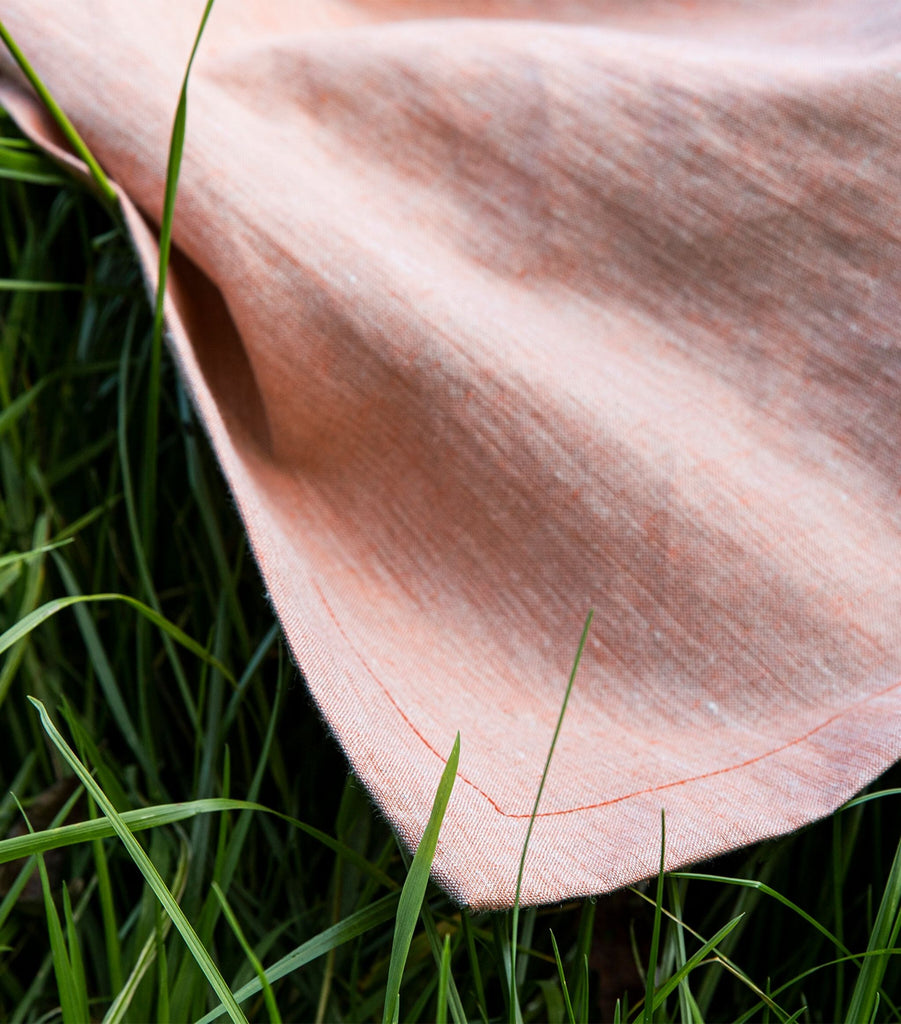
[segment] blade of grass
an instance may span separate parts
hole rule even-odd
[[[156,953],[157,971],[157,1002],[156,1011],[159,1020],[168,1022],[171,1018],[169,988],[169,978],[168,961],[163,933],[163,925],[167,917],[161,907],[157,907],[157,924],[154,932]]]
[[[443,948],[433,914],[427,902],[423,902],[421,912],[424,928],[435,958],[436,964],[440,971],[443,954]],[[450,1010],[455,1024],[466,1024],[466,1017],[462,1002],[453,976],[449,969],[446,990],[446,995],[449,999]]]
[[[510,1024],[522,1024],[522,1013],[518,998],[516,979],[516,959],[519,925],[519,919],[522,884],[529,843],[556,745],[593,618],[593,610],[590,609],[585,622],[561,707],[531,814],[520,859],[517,878],[515,899],[511,917],[511,926],[509,986],[509,996],[508,1005],[510,1017]]]
[[[528,908],[520,922],[519,933],[517,941],[517,953],[532,947],[535,923],[537,914],[535,908]],[[518,992],[524,986],[528,964],[528,956],[516,960],[515,979]]]
[[[542,1019],[549,1024],[566,1024],[565,1007],[558,983],[554,980],[547,979],[536,982],[544,1000],[545,1011]]]
[[[706,881],[753,889],[773,898],[791,910],[813,927],[840,951],[845,954],[850,954],[850,950],[826,927],[796,904],[768,885],[754,879],[745,879],[694,872],[671,872],[669,877],[676,879],[684,878],[690,880]]]
[[[266,978],[263,966],[247,940],[242,929],[221,888],[216,881],[212,881],[212,888],[218,900],[226,919],[254,970],[261,984],[266,1005],[272,1024],[281,1024],[281,1018],[271,986]]]
[[[800,973],[770,992],[769,995],[774,998],[797,984],[801,981],[819,972],[840,964],[846,965],[851,962],[860,962],[869,957],[875,956],[892,955],[897,956],[901,955],[901,948],[892,948],[869,951],[854,957],[848,956],[838,958],[815,965]],[[764,1002],[758,1002],[736,1019],[735,1024],[748,1024],[755,1019],[760,1011],[765,1008]],[[898,1014],[894,1014],[897,1020]]]
[[[121,1024],[147,971],[156,959],[161,944],[171,930],[172,920],[164,914],[162,920],[148,937],[138,954],[131,972],[124,984],[119,990],[103,1019],[103,1024]],[[187,844],[182,844],[180,854],[171,888],[174,898],[180,902],[187,882],[189,859]]]
[[[43,726],[54,745],[91,794],[101,810],[109,819],[121,841],[180,933],[201,970],[236,1024],[247,1024],[246,1018],[205,947],[200,943],[194,930],[149,858],[117,811],[56,728],[42,702],[30,697],[30,701],[38,711]]]
[[[587,954],[583,954],[579,963],[580,971],[577,987],[578,1000],[577,1004],[578,1010],[578,1017],[580,1024],[589,1024],[589,966]]]
[[[20,618],[28,618],[34,611],[40,599],[45,577],[45,559],[42,554],[26,563],[25,578],[25,587],[17,613]],[[0,653],[11,647],[10,652],[0,669],[0,706],[4,702],[14,679],[23,661],[27,645],[19,642],[22,638],[16,634],[5,648],[2,640],[11,633],[8,631],[0,637]],[[42,513],[37,519],[32,535],[32,550],[36,550],[45,545],[48,529],[48,517]]]
[[[27,280],[15,278],[11,279],[4,278],[0,280],[0,291],[33,292],[57,292],[84,291],[87,286],[83,283],[68,283],[64,282]]]
[[[0,655],[42,623],[64,609],[80,604],[110,601],[121,602],[133,608],[172,639],[208,664],[214,667],[233,683],[237,683],[231,672],[208,653],[206,649],[186,634],[172,622],[141,601],[124,594],[114,593],[97,594],[73,596],[51,600],[23,617],[0,636]]]
[[[681,969],[688,960],[685,941],[685,929],[683,925],[683,916],[682,897],[679,880],[669,878],[670,899],[673,909],[675,942],[677,970]],[[679,986],[680,1013],[682,1020],[682,1024],[694,1024],[700,1016],[698,1008],[691,992],[686,978]]]
[[[165,300],[177,190],[186,132],[188,85],[191,71],[214,1],[208,0],[197,31],[182,82],[170,140],[164,199],[160,228],[158,277],[154,310],[149,383],[145,426],[144,473],[140,523],[148,564],[153,564],[153,539],[155,531],[156,499],[156,472],[159,432],[160,383]]]
[[[475,937],[468,913],[464,910],[461,914],[461,922],[469,958],[469,965],[474,985],[478,1009],[484,1021],[487,1021],[487,1003],[479,958],[475,944]]]
[[[565,973],[556,938],[551,929],[550,935],[555,961],[557,966],[561,989],[565,1006],[567,1018],[570,1024],[576,1024],[576,1022],[566,980]]]
[[[244,671],[241,676],[222,717],[221,730],[223,736],[227,733],[233,722],[241,702],[245,697],[253,678],[264,658],[281,633],[280,623],[276,621],[267,632],[250,658]]]
[[[840,812],[846,811],[865,803],[891,796],[901,795],[901,788],[892,788],[884,790],[864,794],[851,800],[839,809]]]
[[[659,986],[653,996],[651,1006],[652,1013],[659,1008],[670,993],[675,991],[692,970],[702,963],[707,956],[738,924],[741,920],[741,916],[735,918],[724,926],[694,954],[673,974]]]
[[[582,905],[576,949],[575,963],[579,973],[574,987],[573,1000],[575,1006],[578,1010],[578,1019],[584,1022],[588,1020],[589,991],[588,960],[592,945],[596,912],[596,902],[588,900]]]
[[[868,951],[893,947],[901,929],[901,844],[899,842],[870,937]],[[849,1024],[874,1018],[878,1006],[880,989],[891,955],[887,953],[879,956],[870,956],[865,959],[853,991],[845,1020]]]
[[[436,1024],[447,1024],[448,986],[450,975],[451,950],[450,945],[450,935],[445,935],[441,956],[439,972],[436,1015]]]
[[[76,958],[81,970],[81,977],[76,977],[76,970],[70,956],[53,896],[49,875],[43,856],[38,855],[37,860],[45,908],[54,972],[55,972],[63,1019],[66,1024],[78,1024],[89,1019],[82,963],[76,950]],[[71,920],[71,905],[66,892],[65,901],[68,928]],[[33,832],[31,824],[23,808],[18,805],[29,832]],[[71,938],[74,927],[69,928]]]
[[[390,920],[397,912],[399,897],[397,893],[390,893],[351,915],[343,921],[327,929],[295,949],[266,970],[264,975],[270,984],[286,976],[341,945]],[[243,1002],[261,991],[262,985],[259,979],[253,979],[234,993],[237,1002]],[[196,1024],[210,1024],[224,1014],[225,1008],[221,1004],[200,1019]]]
[[[27,563],[33,559],[71,543],[71,540],[60,540],[23,552],[12,552],[0,557],[0,568],[3,568],[21,563]]]
[[[38,856],[38,863],[48,925],[53,966],[59,995],[63,1021],[67,1024],[79,1024],[90,1019],[86,1001],[83,997],[83,989],[76,980],[67,950],[62,928],[53,898],[49,877],[43,858]]]
[[[64,883],[62,887],[64,919],[66,926],[66,941],[68,953],[71,984],[76,1000],[77,1021],[86,1021],[90,1019],[87,983],[76,924],[68,888]]]
[[[352,862],[381,885],[396,889],[397,883],[358,852],[318,829],[290,816],[251,801],[217,797],[180,803],[164,804],[122,812],[120,816],[132,832],[165,826],[189,819],[197,815],[230,811],[262,813],[276,817],[301,830],[336,853]],[[29,835],[17,836],[0,841],[0,865],[38,853],[109,837],[117,833],[108,818],[99,818],[49,829]]]
[[[383,1017],[383,1024],[395,1024],[399,1017],[399,995],[403,972],[416,924],[419,918],[443,819],[455,780],[460,750],[460,737],[458,733],[440,780],[428,822],[416,852],[400,896],[394,937],[390,959]]]
[[[88,167],[91,175],[98,187],[103,198],[112,210],[118,209],[118,199],[115,191],[97,161],[72,124],[12,38],[4,24],[0,20],[0,38],[27,79],[44,104],[75,153],[79,156]]]
[[[659,871],[657,881],[653,928],[646,981],[645,1002],[642,1017],[644,1024],[653,1024],[654,1000],[662,918],[663,896],[665,876],[664,872],[665,852],[665,813],[661,810],[661,841]]]
[[[123,987],[124,982],[112,880],[110,874],[108,860],[103,842],[99,839],[92,841],[92,849],[97,880],[106,958],[105,964],[108,974],[110,991],[117,992]],[[89,817],[95,817],[96,807],[88,797]]]
[[[70,186],[72,179],[58,170],[56,165],[48,158],[33,152],[19,153],[9,152],[5,146],[0,161],[0,179],[45,186],[62,187]]]
[[[767,1011],[775,1013],[782,1024],[787,1021],[789,1014],[780,1007],[743,971],[727,956],[719,950],[714,950],[717,962],[721,964],[723,968],[748,987],[761,1002]],[[629,891],[637,897],[653,907],[657,905],[655,901],[638,889],[630,887]],[[681,921],[682,927],[701,942],[705,941],[701,935]],[[674,923],[678,923],[675,917],[670,911],[663,909],[661,913]],[[628,1018],[628,1006],[623,1009],[623,1018]],[[672,872],[668,877],[681,877],[681,873]]]
[[[150,780],[154,791],[159,791],[159,779],[157,763],[148,755],[146,747],[142,744],[119,687],[94,622],[85,605],[81,603],[74,606],[74,612],[80,632],[107,704],[117,726]],[[66,589],[71,597],[83,597],[75,577],[63,558],[54,555],[54,563]]]
[[[152,579],[139,522],[128,451],[128,383],[131,346],[138,320],[138,310],[134,309],[129,317],[123,338],[120,360],[117,411],[117,436],[123,495],[132,546],[144,595],[156,612],[161,613],[161,605]],[[164,634],[163,641],[192,727],[196,731],[199,721],[198,710],[176,651]],[[143,740],[152,757],[155,739],[148,723],[149,715],[146,692],[142,689],[140,706]],[[138,649],[144,650],[144,633],[139,629],[136,638]]]
[[[0,865],[32,855],[87,842],[108,838],[116,834],[112,823],[105,817],[70,824],[0,840]],[[120,816],[130,831],[135,832],[169,825],[191,818],[196,815],[228,811],[267,811],[263,806],[240,800],[217,798],[208,798],[189,802],[160,805],[123,812]]]

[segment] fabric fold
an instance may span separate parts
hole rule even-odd
[[[463,739],[459,772],[435,859],[435,876],[456,899],[477,909],[511,906],[530,812],[585,615],[596,614],[532,839],[522,894],[528,905],[605,892],[657,872],[661,809],[666,809],[668,869],[795,829],[832,811],[901,755],[901,253],[898,203],[901,11],[896,3],[544,3],[503,0],[481,3],[218,0],[194,68],[167,309],[171,345],[227,478],[289,645],[323,715],[381,809],[411,847],[422,834],[442,766],[458,729]],[[2,19],[119,188],[128,225],[152,283],[170,120],[203,3],[8,0]],[[0,102],[45,146],[59,143],[7,58],[0,58]]]

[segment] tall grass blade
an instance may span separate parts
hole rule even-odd
[[[0,636],[0,655],[45,621],[64,609],[80,604],[110,601],[121,602],[133,608],[172,639],[208,664],[220,671],[232,682],[236,682],[231,672],[208,653],[206,649],[194,640],[173,623],[144,603],[127,595],[115,593],[103,593],[87,595],[79,595],[51,600],[23,617]]]
[[[31,292],[52,293],[73,291],[78,292],[86,290],[86,284],[49,281],[38,281],[14,278],[0,278],[0,291]]]
[[[272,988],[267,978],[262,964],[254,952],[226,898],[225,894],[217,882],[213,881],[212,888],[219,903],[226,919],[254,970],[260,982],[269,1017],[272,1024],[281,1024],[281,1018]]]
[[[199,967],[222,1002],[235,1024],[247,1024],[245,1017],[215,964],[149,858],[115,808],[56,728],[42,703],[34,698],[28,697],[39,713],[44,728],[54,745],[93,797],[101,811],[106,815],[123,844],[183,938]]]
[[[870,937],[867,951],[884,950],[880,955],[867,956],[863,963],[851,998],[845,1020],[847,1024],[874,1019],[878,1007],[880,987],[892,954],[889,950],[894,946],[901,927],[901,844],[899,842]]]
[[[124,974],[123,970],[114,895],[108,860],[103,842],[95,839],[92,844],[93,855],[98,887],[106,963],[110,991],[117,992],[124,986]],[[89,805],[93,816],[95,806],[89,799]]]
[[[390,893],[353,914],[341,922],[327,929],[294,950],[266,969],[265,976],[270,984],[286,976],[343,944],[388,921],[396,914],[399,898],[398,893]],[[236,1000],[242,1002],[261,992],[262,986],[260,979],[254,979],[243,986],[234,993]],[[201,1018],[196,1024],[211,1024],[225,1013],[225,1007],[220,1005]]]
[[[73,608],[78,626],[109,709],[117,726],[150,780],[155,790],[159,788],[158,768],[141,742],[113,672],[95,624],[84,603],[76,603]],[[54,555],[54,562],[70,597],[82,597],[74,575],[62,558]]]
[[[27,79],[44,104],[75,153],[82,159],[87,166],[102,196],[111,209],[117,209],[118,201],[116,193],[99,164],[68,118],[56,102],[45,85],[12,38],[4,24],[0,20],[0,38]]]
[[[33,855],[82,843],[103,839],[117,834],[111,821],[104,817],[51,828],[42,831],[0,840],[0,865]],[[207,798],[189,802],[161,805],[122,812],[119,817],[131,832],[160,827],[189,819],[199,814],[222,812],[231,810],[269,812],[264,806],[245,801],[221,798]]]
[[[133,310],[124,333],[120,358],[118,398],[117,436],[122,487],[127,519],[139,577],[146,599],[157,613],[161,613],[161,606],[153,581],[148,562],[148,556],[141,535],[128,451],[128,376],[132,341],[137,324],[137,310]],[[196,730],[199,726],[198,712],[189,685],[174,647],[168,637],[163,633],[163,640],[192,727]],[[146,723],[146,699],[140,702],[143,738],[149,752],[153,754],[154,738]],[[143,648],[143,633],[139,630],[136,638],[139,648]]]
[[[76,961],[80,969],[80,979],[76,974],[53,897],[52,887],[43,857],[38,855],[37,860],[48,928],[51,953],[64,1024],[78,1024],[89,1019],[82,963],[76,944]],[[69,935],[73,937],[74,929],[71,925],[71,905],[66,891],[65,905]],[[18,805],[29,833],[33,832],[31,824],[21,805]]]
[[[62,887],[64,917],[66,928],[66,937],[71,985],[76,1001],[77,1021],[89,1021],[88,998],[88,989],[75,918],[68,888],[64,883]]]
[[[43,545],[37,548],[22,552],[11,552],[0,557],[0,569],[6,568],[21,563],[27,563],[42,555],[72,543],[71,539],[67,539]],[[2,414],[0,414],[0,422],[2,422]]]
[[[683,922],[682,898],[679,881],[669,878],[670,900],[673,908],[674,926],[671,932],[674,936],[677,970],[681,969],[688,961],[685,940],[685,928]],[[680,1015],[683,1024],[695,1024],[701,1020],[701,1014],[689,988],[687,974],[679,986]]]
[[[442,949],[439,971],[436,1016],[436,1024],[447,1024],[448,991],[450,975],[451,950],[450,945],[450,935],[446,935]]]
[[[155,938],[157,969],[157,1001],[156,1012],[160,1021],[167,1021],[171,1020],[168,960],[163,932],[164,921],[169,920],[161,908],[157,908],[157,926],[154,934]]]
[[[665,855],[665,812],[661,811],[661,842],[659,871],[657,881],[653,928],[646,980],[645,1002],[642,1016],[643,1024],[653,1024],[654,1008],[654,997],[661,931],[665,875],[664,871]]]
[[[541,1019],[549,1024],[566,1024],[566,1012],[558,981],[549,979],[540,979],[537,983],[545,1004],[545,1009]]]
[[[148,563],[152,564],[153,540],[155,529],[156,487],[156,470],[159,428],[160,381],[165,298],[178,182],[186,134],[188,84],[192,67],[215,0],[207,0],[184,74],[170,140],[164,199],[160,228],[158,277],[154,310],[149,385],[145,426],[144,469],[141,515],[141,527]]]
[[[61,172],[51,160],[41,154],[29,152],[15,154],[4,147],[0,153],[0,179],[59,188],[71,186],[71,178]]]
[[[565,1005],[567,1019],[570,1024],[576,1024],[576,1020],[569,992],[562,960],[554,933],[551,931],[550,936],[556,964],[563,998]]]
[[[395,931],[388,971],[383,1019],[383,1024],[395,1024],[399,1018],[399,994],[405,965],[427,886],[441,826],[456,776],[460,749],[460,737],[458,733],[440,780],[428,822],[415,854],[399,900]]]
[[[83,993],[75,978],[58,914],[54,901],[48,873],[43,858],[39,857],[38,862],[49,934],[50,947],[59,996],[63,1021],[67,1024],[78,1024],[89,1019],[86,1003],[82,997]]]
[[[479,958],[476,948],[474,931],[468,915],[464,910],[461,914],[461,923],[469,959],[469,967],[475,991],[478,1008],[483,1020],[487,1022],[487,1003]]]
[[[783,1024],[790,1015],[779,1006],[743,971],[725,954],[720,950],[716,950],[715,957],[722,967],[729,973],[744,984],[761,1002],[767,1014],[771,1012],[775,1014]],[[637,889],[630,887],[630,892],[651,906],[656,908],[658,902]],[[668,910],[662,907],[662,914],[675,924],[680,923],[676,917]],[[682,927],[701,942],[705,941],[701,935],[681,922]],[[624,1019],[629,1016],[627,1000],[624,1000],[623,1009]],[[668,877],[680,877],[679,873],[673,872]]]
[[[162,915],[155,929],[147,938],[136,958],[131,972],[104,1016],[102,1024],[122,1024],[136,994],[141,982],[156,958],[163,942],[171,929],[172,919],[166,915]],[[172,883],[171,890],[176,901],[181,901],[187,881],[189,861],[187,844],[182,843],[180,856]]]
[[[443,948],[433,914],[427,903],[423,902],[421,909],[422,922],[436,962],[436,966],[440,969],[443,955]],[[447,981],[447,994],[451,1015],[455,1024],[466,1024],[466,1017],[463,1007],[462,1001],[452,974],[449,969]]]
[[[866,793],[851,800],[842,806],[838,811],[842,812],[849,810],[865,803],[880,800],[886,797],[901,795],[901,788],[891,788],[870,793]]]
[[[671,872],[669,877],[675,879],[683,879],[713,882],[756,890],[776,900],[799,916],[814,928],[840,951],[845,954],[850,954],[850,950],[827,928],[815,918],[776,890],[766,884],[754,879],[745,879],[694,872]]]
[[[693,970],[702,963],[718,944],[724,940],[739,923],[743,919],[739,915],[724,926],[694,954],[674,973],[659,986],[653,996],[651,1004],[652,1015],[662,1004],[669,994],[676,990]]]
[[[577,990],[577,1004],[580,1024],[588,1024],[589,1020],[589,985],[590,981],[588,957],[587,954],[583,954],[579,963],[580,970],[579,983]]]
[[[516,981],[516,961],[522,884],[528,848],[535,821],[556,745],[593,618],[593,609],[587,615],[550,746],[528,825],[519,864],[514,905],[511,917],[510,965],[508,982],[509,988],[508,1006],[510,1017],[510,1024],[522,1024],[522,1012],[519,1002]]]
[[[573,1002],[578,1011],[578,1019],[583,1022],[587,1022],[589,1014],[589,981],[588,960],[592,946],[597,904],[591,900],[587,900],[583,905],[581,910],[575,960],[579,972],[574,989]]]

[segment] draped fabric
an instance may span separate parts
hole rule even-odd
[[[901,220],[901,4],[879,0],[648,0],[217,0],[193,70],[166,311],[170,344],[227,479],[288,642],[319,709],[373,798],[408,845],[419,842],[455,733],[462,734],[459,770],[434,861],[435,878],[458,900],[477,909],[511,906],[528,822],[586,613],[595,615],[530,842],[522,900],[531,905],[608,891],[656,873],[664,808],[669,869],[795,829],[832,811],[901,755]],[[3,0],[2,20],[118,188],[129,229],[152,286],[172,118],[203,0]],[[0,103],[51,152],[76,166],[7,55],[0,58]]]

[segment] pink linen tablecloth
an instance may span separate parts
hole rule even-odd
[[[463,736],[459,772],[435,859],[435,876],[455,898],[477,909],[511,906],[527,823],[585,615],[596,614],[532,839],[522,898],[531,905],[604,892],[656,873],[664,807],[670,868],[786,832],[829,813],[901,756],[901,137],[901,6],[898,2],[585,0],[217,0],[194,67],[167,308],[171,345],[236,499],[275,610],[319,708],[369,791],[408,845],[418,843],[455,732]],[[0,17],[120,190],[128,225],[152,282],[171,122],[203,0],[4,0]],[[0,100],[27,131],[59,154],[59,139],[6,54],[0,60]]]

